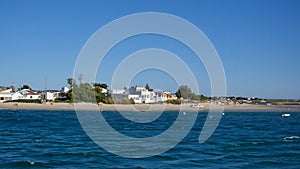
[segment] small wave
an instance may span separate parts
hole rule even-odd
[[[34,141],[38,143],[42,141],[43,140],[37,139]]]
[[[300,138],[299,136],[292,136],[288,137],[286,137],[282,140],[286,141],[289,141],[296,140]]]
[[[264,144],[264,142],[252,142],[252,144],[256,145],[257,144]]]
[[[240,147],[242,145],[238,144],[233,144],[232,142],[231,146]]]
[[[28,161],[30,160],[26,161],[31,165],[34,165],[36,163],[33,161]]]

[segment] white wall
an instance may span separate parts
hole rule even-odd
[[[17,92],[15,93],[13,93],[12,96],[12,100],[16,100],[23,99],[23,95],[21,93]]]
[[[128,99],[132,99],[131,98],[136,102],[134,103],[138,104],[142,103],[141,98],[139,95],[128,95]]]
[[[5,101],[13,99],[12,98],[11,94],[9,93],[0,93],[0,102],[4,102]]]
[[[142,103],[152,103],[156,102],[155,95],[155,93],[151,91],[152,92],[145,90],[147,91],[142,91],[141,93],[141,97]]]
[[[28,89],[24,89],[19,92],[23,95],[23,99],[33,100],[38,99],[42,98],[41,97],[41,95],[36,93],[37,92],[34,92]]]
[[[23,99],[33,100],[38,99],[40,99],[40,95],[39,94],[33,95],[31,95],[27,94],[29,95],[24,95]]]
[[[70,89],[67,87],[62,87],[61,91],[65,93],[67,93]]]
[[[11,95],[12,89],[6,89],[8,90],[4,90],[0,92],[0,102],[2,102],[7,101],[12,99],[12,93]]]
[[[123,89],[112,89],[112,94],[125,94],[125,90]]]

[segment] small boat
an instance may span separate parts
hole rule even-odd
[[[289,113],[286,113],[282,114],[282,117],[289,117],[291,115]]]

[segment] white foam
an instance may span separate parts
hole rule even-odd
[[[34,165],[36,163],[32,161],[27,161],[30,165]]]
[[[296,140],[300,138],[299,136],[289,136],[291,137],[286,137],[282,140],[287,141]]]

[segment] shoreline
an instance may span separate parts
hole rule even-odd
[[[0,110],[10,109],[11,110],[71,110],[69,111],[79,110],[94,111],[92,110],[111,111],[140,111],[144,112],[145,111],[184,111],[201,112],[205,112],[209,111],[210,107],[212,106],[217,109],[220,109],[224,106],[219,106],[214,104],[206,103],[201,103],[203,106],[203,108],[194,108],[190,106],[192,104],[183,104],[179,105],[167,104],[136,104],[132,105],[128,104],[103,104],[99,105],[90,103],[78,103],[74,104],[70,103],[56,103],[53,105],[49,104],[27,103],[0,103]],[[239,105],[226,105],[224,111],[225,112],[236,112],[240,111],[245,112],[256,112],[260,111],[269,112],[300,112],[300,106],[274,105],[269,106],[265,105],[260,105],[243,104]]]

